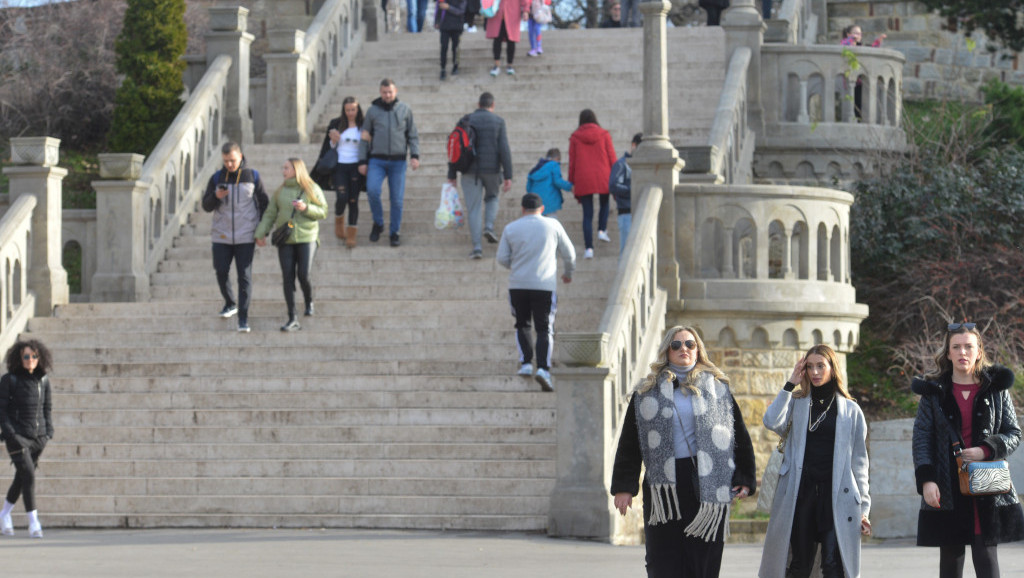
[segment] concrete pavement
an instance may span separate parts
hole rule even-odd
[[[555,539],[539,534],[465,532],[330,530],[199,530],[177,529],[143,530],[47,530],[44,540],[30,540],[22,527],[15,536],[0,539],[0,557],[5,575],[89,578],[211,576],[281,577],[462,578],[505,578],[538,577],[556,572],[563,577],[616,578],[644,576],[642,546],[617,547],[602,543]],[[925,578],[937,575],[937,550],[915,547],[912,540],[890,540],[865,544],[862,555],[863,577]],[[721,578],[749,578],[756,576],[761,550],[761,544],[727,544]],[[1024,576],[1024,543],[999,547],[1002,577]],[[965,576],[974,576],[969,560]]]

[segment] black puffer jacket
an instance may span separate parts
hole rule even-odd
[[[53,437],[54,431],[51,415],[51,389],[49,380],[42,371],[38,370],[32,374],[20,370],[15,376],[9,373],[0,377],[0,430],[8,444],[15,439],[15,435],[31,439],[42,439],[47,440]]]
[[[930,507],[922,498],[918,530],[918,544],[922,546],[939,546],[971,543],[974,527],[971,498],[960,495],[952,449],[953,442],[963,442],[960,435],[961,415],[952,393],[952,378],[947,375],[934,382],[918,377],[912,381],[912,391],[921,396],[913,433],[913,455],[917,489],[920,494],[925,483],[934,482],[939,486],[940,508]],[[994,364],[983,373],[979,391],[975,399],[971,428],[974,445],[987,447],[992,460],[1006,459],[1015,451],[1021,440],[1021,431],[1009,392],[1015,380],[1011,370]],[[978,507],[983,539],[989,545],[1024,539],[1024,514],[1015,491],[1008,494],[974,498]]]

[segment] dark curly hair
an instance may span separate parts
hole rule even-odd
[[[24,340],[20,340],[10,347],[5,355],[7,370],[9,373],[24,372],[24,368],[21,357],[22,352],[26,347],[39,354],[39,362],[36,370],[47,374],[52,366],[52,357],[50,352],[46,346],[40,341],[34,339]]]

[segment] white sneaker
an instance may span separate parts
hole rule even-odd
[[[530,377],[533,375],[533,368],[531,364],[525,363],[520,367],[516,375]]]
[[[0,517],[0,534],[7,536],[14,536],[14,531],[12,519],[10,514]]]
[[[43,532],[41,526],[35,526],[29,528],[30,536],[32,538],[43,538]]]
[[[498,66],[494,66],[490,71],[490,75],[493,77],[497,77],[499,75],[500,71],[500,70]]]
[[[598,239],[604,242],[610,242],[611,240],[609,236],[606,231],[603,231],[599,230],[597,235]]]
[[[477,28],[475,25],[471,25],[467,27],[466,26],[465,31],[468,33],[475,33],[477,32]]]
[[[544,369],[538,368],[534,377],[535,379],[541,386],[543,391],[548,392],[554,391],[549,371]]]
[[[594,252],[592,248],[587,248],[584,253],[584,259],[593,259],[594,255]]]

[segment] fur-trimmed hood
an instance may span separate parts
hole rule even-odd
[[[982,372],[981,392],[989,391],[1000,392],[1012,388],[1014,383],[1014,373],[1006,367],[998,364],[994,364]],[[912,381],[911,386],[913,393],[920,395],[939,395],[942,399],[949,395],[952,389],[952,374],[946,374],[933,381],[917,375]]]

